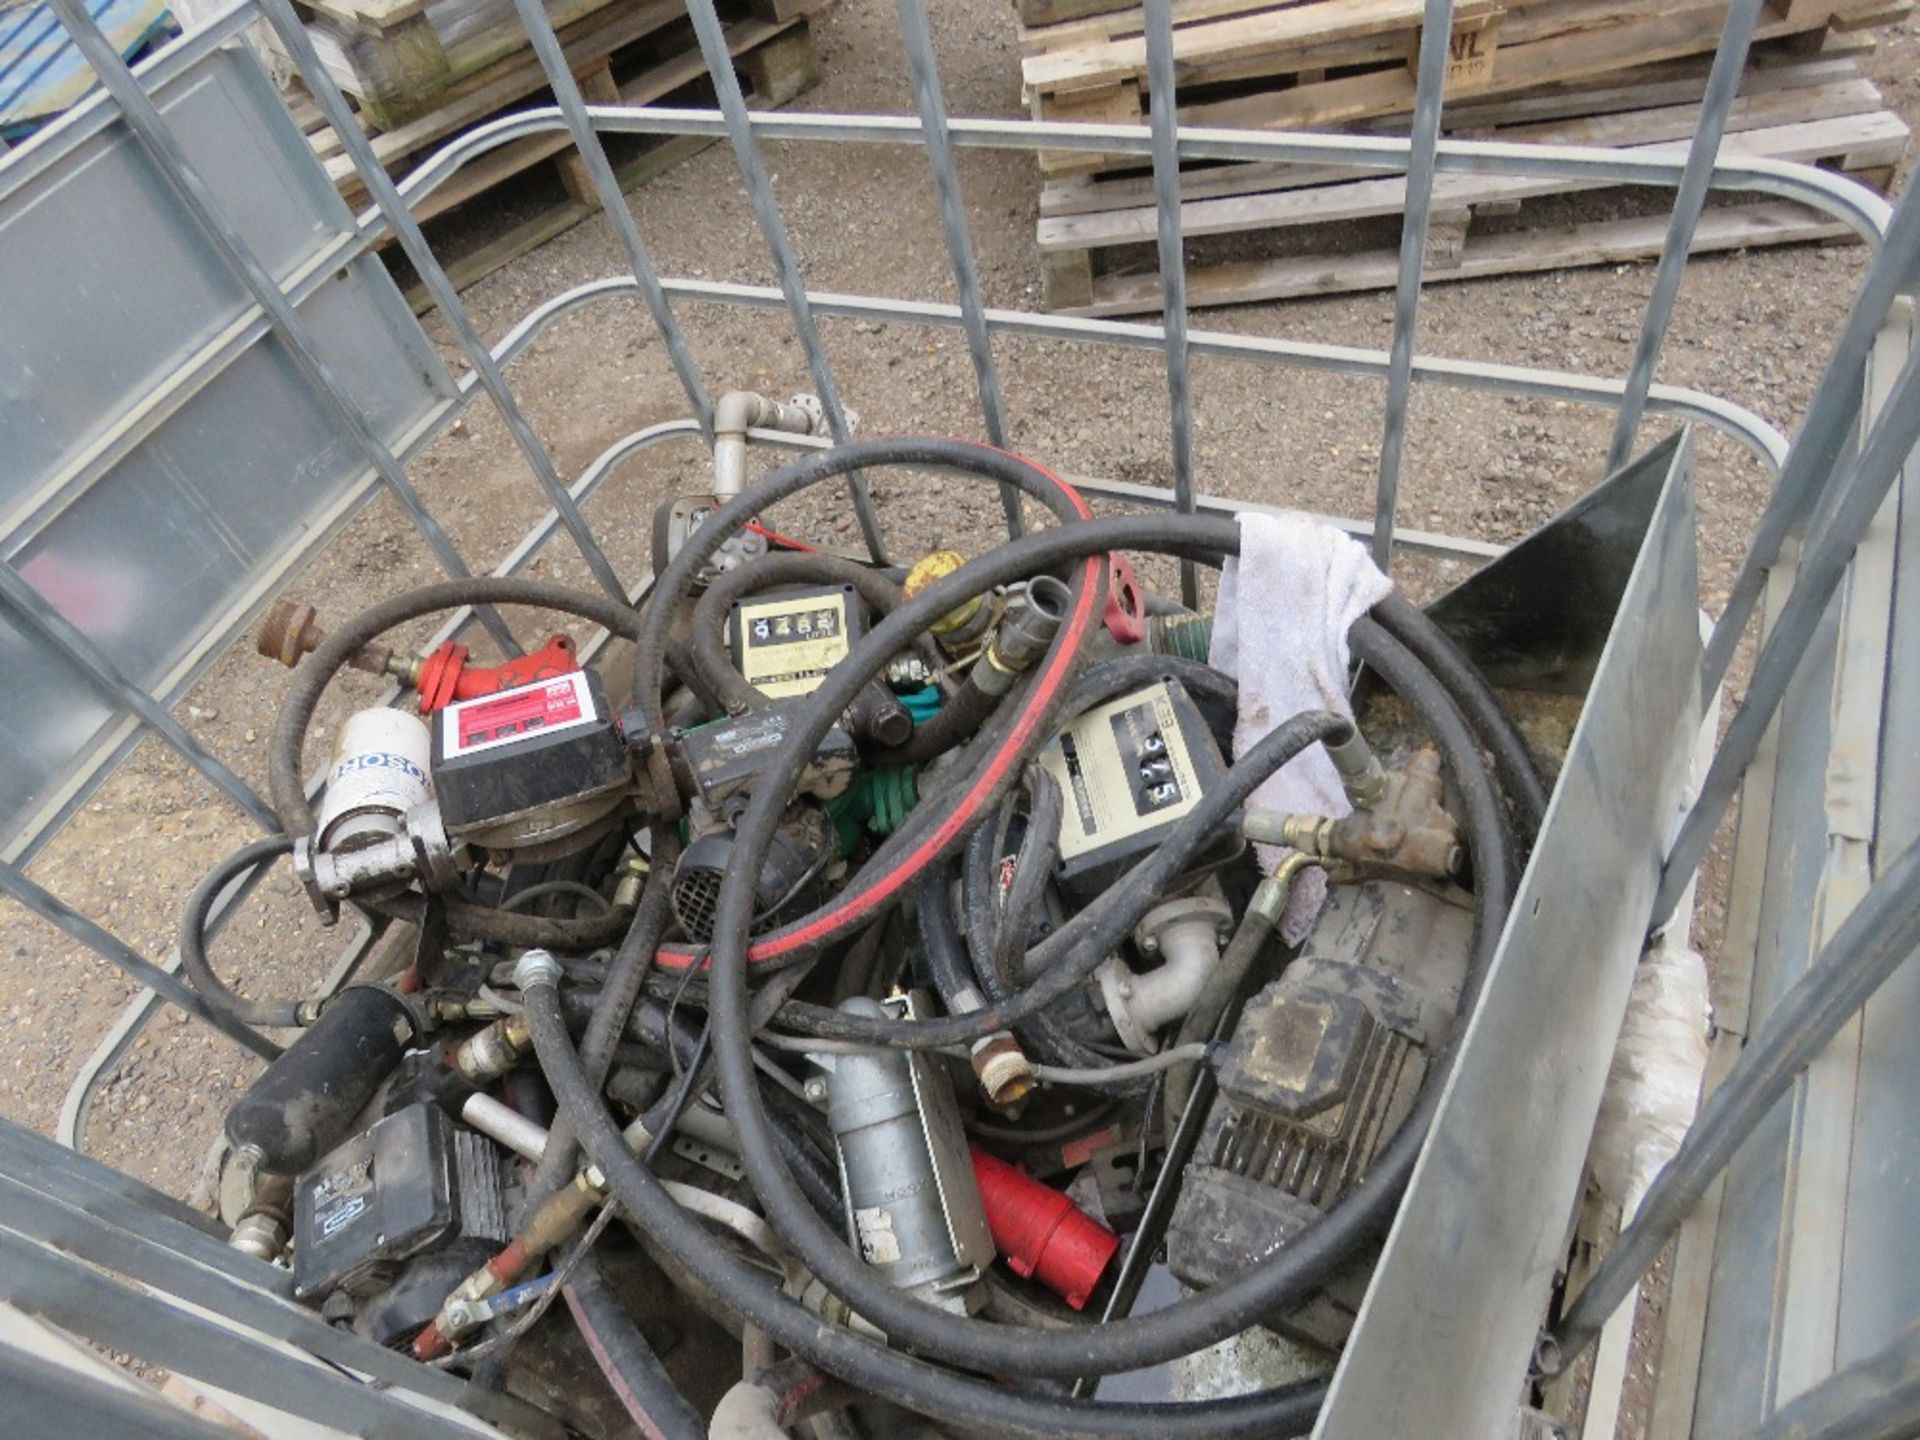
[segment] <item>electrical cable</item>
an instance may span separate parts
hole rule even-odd
[[[1034,1078],[1044,1084],[1083,1087],[1097,1087],[1115,1082],[1151,1077],[1174,1066],[1204,1060],[1210,1048],[1204,1041],[1167,1048],[1152,1055],[1135,1060],[1092,1069],[1079,1069],[1039,1065],[1033,1067]]]
[[[515,912],[536,900],[561,895],[589,901],[594,905],[596,914],[605,915],[615,908],[610,900],[590,885],[575,880],[553,879],[531,884],[515,891],[497,907],[500,911]]]

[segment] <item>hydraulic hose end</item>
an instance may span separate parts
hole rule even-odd
[[[1389,775],[1357,727],[1353,727],[1345,740],[1329,740],[1324,747],[1339,773],[1342,785],[1350,804],[1356,809],[1367,809],[1380,804],[1388,795]]]
[[[516,962],[512,974],[513,984],[522,992],[541,985],[557,987],[564,972],[561,963],[549,952],[543,949],[531,949],[524,952]]]
[[[1001,623],[972,675],[973,683],[996,696],[1008,693],[1019,676],[1031,668],[1046,652],[1052,644],[1071,602],[1067,586],[1053,576],[1040,576],[1030,582],[1024,596],[1009,604]]]
[[[1000,1032],[976,1042],[971,1049],[970,1059],[981,1093],[989,1105],[1004,1113],[1012,1111],[1030,1095],[1036,1083],[1032,1063],[1018,1042],[1010,1033]]]

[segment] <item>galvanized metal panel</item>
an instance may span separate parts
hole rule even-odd
[[[1910,963],[1887,983],[1862,1014],[1853,1150],[1839,1291],[1835,1362],[1844,1368],[1878,1352],[1920,1318],[1920,1291],[1906,1267],[1887,1264],[1887,1257],[1910,1253],[1920,1226],[1920,1045],[1920,967]],[[1920,834],[1920,672],[1920,456],[1909,461],[1895,502],[1893,546],[1894,577],[1886,651],[1887,670],[1878,736],[1864,737],[1879,761],[1875,849],[1877,858],[1897,854]]]
[[[135,684],[157,689],[294,554],[306,552],[364,480],[365,460],[275,338],[230,343],[250,322],[253,300],[181,209],[124,127],[107,126],[70,145],[55,131],[0,160],[0,314],[0,431],[9,437],[0,472],[0,555]],[[250,52],[233,46],[206,54],[161,86],[155,101],[273,273],[286,284],[308,276],[354,232],[354,222]],[[17,680],[0,695],[0,841],[15,839],[98,753],[122,740],[125,716],[62,654],[0,614],[0,661]],[[397,444],[456,392],[454,384],[379,261],[363,256],[307,295],[298,308],[377,431]],[[186,385],[171,382],[185,361],[212,350],[222,358]]]
[[[1691,443],[1679,447],[1576,732],[1539,841],[1434,1125],[1314,1432],[1317,1440],[1370,1440],[1389,1435],[1493,1436],[1510,1427],[1580,1185],[1586,1150],[1668,839],[1679,811],[1692,740],[1701,718]]]

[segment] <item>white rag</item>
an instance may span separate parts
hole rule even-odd
[[[1241,514],[1241,555],[1226,562],[1219,585],[1209,664],[1235,677],[1240,686],[1233,748],[1237,758],[1283,722],[1303,710],[1326,710],[1350,717],[1348,632],[1353,622],[1392,590],[1362,545],[1338,529],[1302,514]],[[1317,744],[1282,767],[1255,790],[1249,804],[1287,812],[1343,816],[1351,811],[1335,766]],[[1297,878],[1279,928],[1286,943],[1302,941],[1324,902],[1327,881],[1320,870],[1306,870]],[[1263,867],[1271,869],[1289,852],[1282,846],[1257,845]]]

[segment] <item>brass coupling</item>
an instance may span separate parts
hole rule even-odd
[[[970,1050],[970,1060],[981,1094],[993,1108],[1004,1113],[1013,1111],[1034,1090],[1035,1078],[1032,1063],[1016,1039],[1008,1032],[1002,1031],[975,1041]]]
[[[532,1047],[531,1024],[523,1012],[504,1016],[487,1025],[455,1047],[451,1059],[452,1068],[477,1089],[483,1089],[513,1070]]]
[[[1346,884],[1372,875],[1395,874],[1447,880],[1465,871],[1466,854],[1455,819],[1441,806],[1442,790],[1438,750],[1424,748],[1415,752],[1399,770],[1388,772],[1380,802],[1340,817],[1254,809],[1247,812],[1242,827],[1249,840],[1291,847],[1324,867],[1332,879]]]

